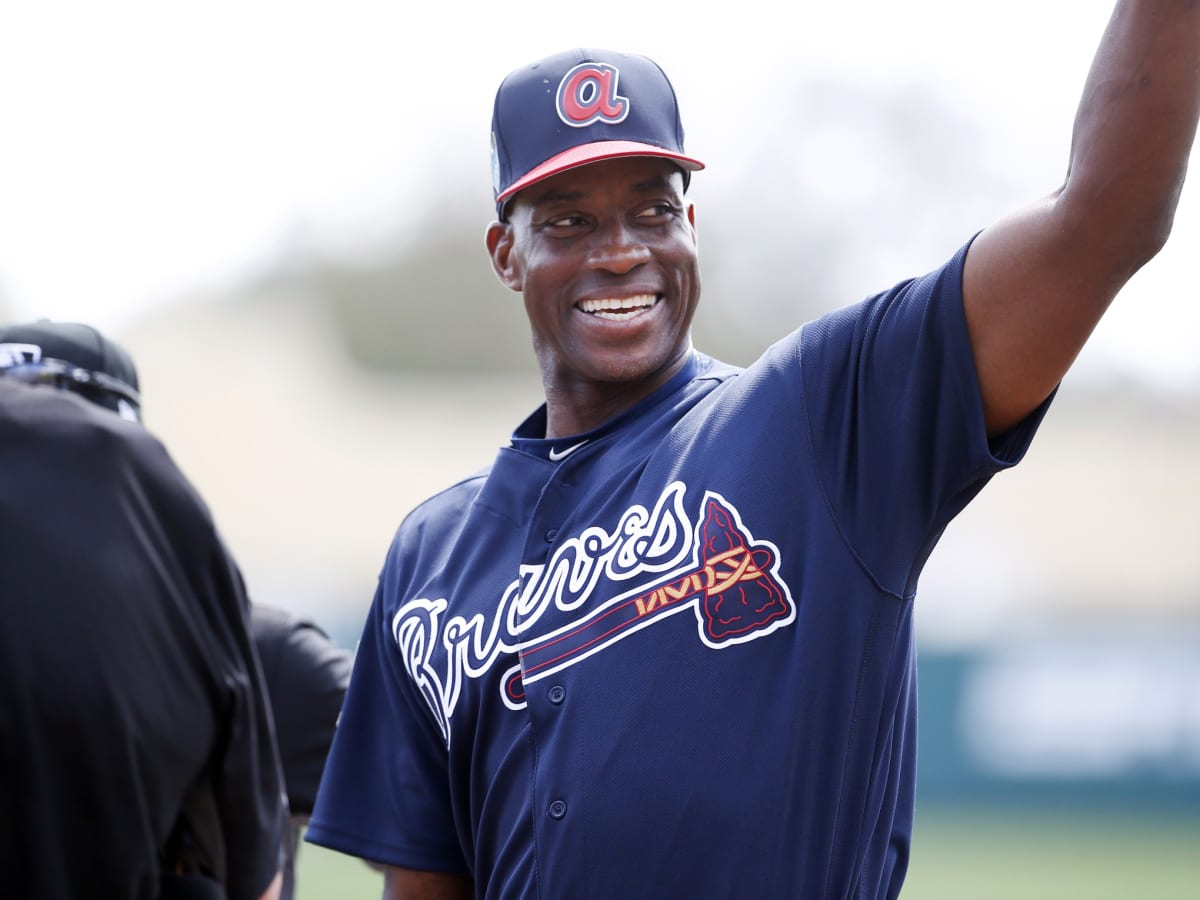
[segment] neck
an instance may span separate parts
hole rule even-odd
[[[543,378],[546,401],[547,420],[545,437],[553,439],[581,434],[597,428],[633,407],[655,391],[682,369],[689,356],[686,352],[668,366],[648,377],[630,382],[577,382],[565,385],[549,378]]]

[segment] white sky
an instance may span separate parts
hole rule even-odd
[[[17,0],[0,7],[0,295],[13,316],[86,320],[115,331],[141,312],[191,290],[239,277],[298,235],[323,248],[346,252],[401,225],[405,209],[437,193],[480,193],[482,211],[489,209],[487,130],[495,84],[514,66],[569,46],[590,45],[645,52],[664,65],[681,96],[690,151],[706,160],[713,180],[737,169],[739,134],[763,116],[788,115],[772,93],[771,73],[785,70],[872,81],[929,79],[979,117],[1000,165],[1031,157],[1028,200],[1057,186],[1076,98],[1111,6],[1101,0],[1014,0],[990,4],[937,0],[781,4],[756,0],[717,5],[618,0],[600,4],[371,2],[364,0],[157,2],[146,0]],[[1200,231],[1200,184],[1185,192],[1171,245],[1136,280],[1106,319],[1087,352],[1163,382],[1200,378],[1200,316],[1192,251]],[[448,183],[437,176],[444,158],[478,159],[478,183]],[[1019,134],[1024,154],[1004,143]]]

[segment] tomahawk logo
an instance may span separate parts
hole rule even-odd
[[[556,97],[556,105],[559,117],[566,124],[572,127],[585,127],[596,122],[603,122],[614,125],[623,121],[629,113],[629,99],[618,95],[619,70],[609,64],[588,62],[578,65],[569,71],[560,82]]]
[[[510,670],[504,681],[505,699],[511,705],[524,705],[525,687],[603,650],[611,644],[664,619],[690,609],[696,616],[700,640],[713,650],[762,637],[794,619],[795,607],[785,583],[777,576],[778,549],[767,541],[755,542],[743,526],[735,509],[717,494],[707,493],[694,541],[695,552],[690,566],[664,580],[618,597],[585,618],[520,647],[521,664]]]
[[[698,639],[713,651],[762,638],[795,620],[795,605],[787,585],[779,576],[779,551],[773,543],[753,538],[735,507],[714,491],[705,494],[694,519],[687,514],[684,484],[675,481],[664,490],[653,507],[631,506],[611,531],[592,526],[564,542],[546,565],[526,567],[498,600],[492,615],[446,616],[450,604],[444,599],[412,599],[393,616],[392,631],[407,671],[430,706],[449,744],[450,725],[465,679],[481,678],[503,654],[519,653],[521,663],[505,673],[501,685],[502,699],[512,709],[524,708],[526,686],[601,653],[607,647],[675,615],[691,611],[697,623]],[[595,591],[621,582],[632,586],[552,632],[538,633],[537,625],[550,608],[565,613],[587,608]]]

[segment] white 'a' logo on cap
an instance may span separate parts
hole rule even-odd
[[[614,125],[623,121],[629,113],[629,99],[617,94],[619,74],[618,68],[606,63],[587,62],[576,66],[567,72],[559,84],[556,99],[557,112],[562,121],[572,127],[585,127],[596,122],[603,122]]]

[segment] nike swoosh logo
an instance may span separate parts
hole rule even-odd
[[[576,444],[561,450],[552,447],[549,452],[549,460],[555,462],[560,461],[589,442],[587,439]]]

